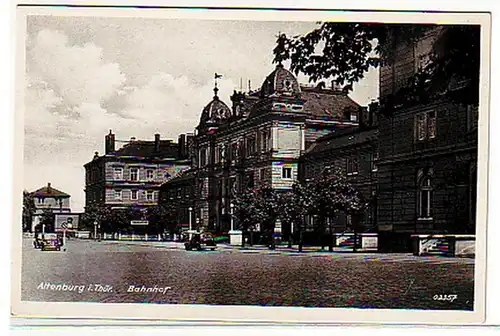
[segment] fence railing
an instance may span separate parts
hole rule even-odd
[[[162,235],[160,234],[128,234],[116,233],[110,234],[112,233],[103,233],[102,238],[104,240],[118,240],[139,241],[161,241],[162,239]]]

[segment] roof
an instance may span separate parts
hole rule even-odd
[[[220,120],[230,118],[232,114],[230,109],[216,94],[211,101],[204,107],[200,120],[200,126],[210,121],[216,123]]]
[[[70,197],[70,195],[52,187],[50,182],[49,184],[48,182],[47,186],[41,188],[33,192],[32,195],[35,197]]]
[[[315,143],[306,150],[305,155],[312,155],[353,145],[371,141],[376,141],[378,137],[378,128],[374,128],[361,129],[357,127],[348,128],[329,134],[317,139]]]
[[[303,87],[302,86],[301,99],[305,100],[304,108],[305,112],[317,118],[344,120],[350,120],[350,112],[357,112],[360,110],[361,106],[353,100],[345,93],[340,91],[326,89]]]
[[[179,155],[178,144],[174,143],[170,140],[160,140],[158,151],[155,147],[155,141],[136,140],[126,144],[121,148],[113,152],[108,154],[112,156],[124,156],[147,157],[163,157],[178,158]]]
[[[162,184],[162,188],[166,186],[180,182],[187,180],[192,179],[196,177],[196,169],[192,168],[184,170],[180,172],[175,176],[169,179],[164,183]]]
[[[294,96],[298,95],[300,92],[300,87],[296,78],[290,71],[284,68],[282,64],[278,64],[273,72],[270,73],[264,81],[261,87],[260,93],[262,96],[266,96],[274,94]]]

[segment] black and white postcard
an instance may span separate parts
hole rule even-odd
[[[27,6],[17,6],[16,62],[15,153],[12,314],[17,317],[152,319],[160,320],[312,323],[352,322],[367,323],[479,323],[484,320],[487,216],[490,15],[485,13],[451,13],[174,8]]]

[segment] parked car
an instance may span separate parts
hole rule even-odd
[[[61,247],[61,240],[58,236],[58,235],[54,233],[49,233],[51,234],[44,234],[43,236],[41,250],[44,251],[60,251]]]
[[[193,233],[190,240],[186,242],[185,243],[185,249],[189,251],[195,249],[199,251],[206,249],[215,250],[216,248],[216,243],[214,238],[212,234],[210,233]]]

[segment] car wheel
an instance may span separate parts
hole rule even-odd
[[[215,251],[215,248],[211,248],[211,251]]]

